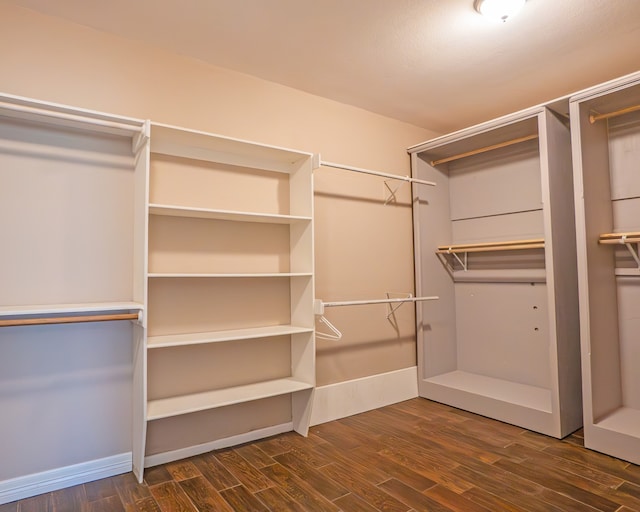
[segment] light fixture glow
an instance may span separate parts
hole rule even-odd
[[[525,4],[526,0],[475,0],[475,9],[481,14],[488,18],[504,22],[519,12]]]

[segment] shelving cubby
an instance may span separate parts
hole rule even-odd
[[[0,265],[0,364],[0,389],[13,391],[0,401],[0,405],[9,420],[0,428],[0,436],[4,439],[0,481],[80,464],[131,452],[131,431],[142,426],[128,399],[132,392],[130,367],[131,347],[144,345],[144,209],[138,201],[147,171],[146,159],[147,125],[144,121],[9,95],[0,95],[0,216],[3,220]],[[116,473],[131,470],[130,460],[112,468]]]
[[[640,303],[640,271],[636,263],[640,222],[640,74],[635,74],[576,94],[570,101],[573,144],[580,305],[584,410],[584,434],[586,447],[640,464],[640,378],[638,372],[640,357],[637,310]]]
[[[419,390],[421,396],[559,438],[581,427],[580,370],[570,138],[567,118],[546,107],[537,107],[447,135],[410,148],[413,177],[437,182],[434,188],[414,188],[414,221],[417,294],[438,295],[440,300],[417,305]],[[552,108],[561,109],[566,102],[558,102]]]
[[[152,123],[148,215],[148,252],[147,427],[146,466],[281,431],[292,430],[307,435],[312,393],[315,384],[314,369],[312,155],[210,134]]]

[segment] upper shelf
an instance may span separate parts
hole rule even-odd
[[[511,251],[516,250],[537,249],[544,248],[544,239],[530,239],[528,240],[519,240],[495,242],[469,244],[447,245],[438,246],[437,254],[453,254],[475,252]]]
[[[243,222],[280,224],[291,224],[299,222],[306,222],[311,221],[311,217],[274,214],[264,214],[241,211],[236,211],[189,207],[157,204],[149,204],[149,214],[153,215],[179,217],[210,219]]]
[[[228,137],[156,123],[151,123],[151,152],[179,157],[277,172],[290,173],[296,170],[299,166],[299,162],[311,158],[313,154],[273,146],[265,145]]]
[[[57,304],[29,305],[19,306],[4,306],[0,307],[0,317],[31,316],[39,316],[59,314],[71,314],[94,313],[125,311],[142,311],[144,308],[142,304],[134,302],[105,302],[101,303],[91,303]]]
[[[282,277],[311,277],[313,273],[305,273],[276,272],[272,273],[149,273],[148,278],[259,278]]]

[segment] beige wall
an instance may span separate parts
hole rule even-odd
[[[157,121],[317,153],[325,160],[408,175],[409,161],[405,148],[435,135],[429,131],[279,85],[215,67],[139,43],[112,36],[0,2],[0,91],[34,98]],[[384,297],[385,292],[413,292],[413,270],[411,214],[408,185],[400,187],[397,204],[384,207],[384,184],[382,179],[327,169],[316,170],[316,296],[326,301]],[[386,319],[386,305],[332,309],[326,316],[344,332],[343,342],[318,341],[317,378],[319,386],[415,365],[415,331],[412,307],[407,304],[398,310],[394,322]]]

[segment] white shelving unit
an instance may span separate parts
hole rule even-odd
[[[142,217],[135,215],[135,197],[145,192],[136,188],[146,179],[147,124],[143,121],[8,95],[0,95],[0,216],[3,220],[0,262],[0,357],[11,371],[0,368],[0,389],[14,390],[0,401],[0,407],[11,420],[0,427],[3,446],[1,480],[49,471],[127,452],[131,449],[132,412],[123,397],[131,394],[131,380],[120,358],[130,359],[131,344],[144,345],[144,275],[140,270],[145,262]],[[134,321],[117,321],[123,317]]]
[[[419,395],[559,438],[581,427],[579,344],[570,137],[567,118],[542,105],[411,147],[413,177],[436,182],[436,188],[414,187],[414,219],[417,294],[429,293],[439,296],[439,300],[417,305]],[[554,110],[566,108],[566,101],[553,104]]]
[[[640,304],[640,274],[637,257],[640,217],[640,74],[635,74],[576,94],[570,101],[572,132],[578,255],[584,408],[584,428],[585,446],[640,465],[640,380],[638,370],[640,359],[640,344],[638,338],[638,308]]]
[[[140,362],[147,370],[146,433],[138,456],[151,465],[212,449],[241,436],[261,437],[276,428],[308,434],[312,391],[315,385],[313,234],[312,155],[170,126],[151,123],[148,216],[148,318],[147,361]],[[267,417],[261,425],[258,412],[250,422],[242,417],[230,421],[226,409],[260,407],[261,402],[277,411],[277,420]],[[208,439],[190,439],[189,431],[211,431]]]

